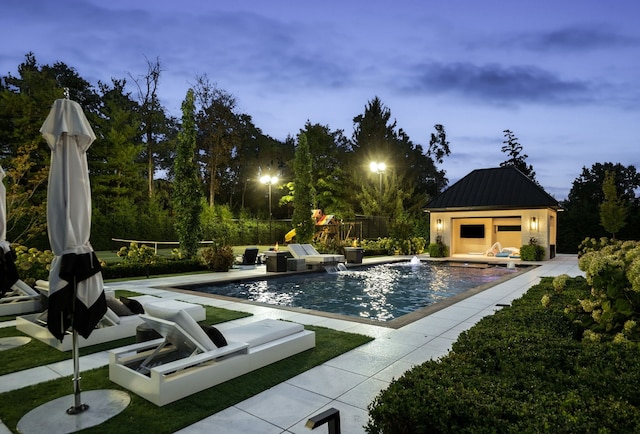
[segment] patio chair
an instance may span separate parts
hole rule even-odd
[[[247,266],[251,266],[256,265],[257,258],[258,254],[258,248],[256,247],[250,247],[246,248],[239,265]]]
[[[4,297],[0,298],[0,316],[18,315],[42,310],[41,298],[39,293],[21,280],[18,280],[11,288],[11,292],[6,293]]]
[[[198,323],[181,310],[160,309],[156,306],[148,308],[148,313],[140,316],[146,323],[160,334],[162,338],[109,351],[109,379],[158,406],[162,406],[296,354],[315,347],[315,333],[307,330],[300,324],[268,319],[223,330],[226,345],[218,347]]]
[[[335,265],[339,263],[344,263],[345,259],[344,255],[330,254],[321,254],[310,244],[289,244],[288,246],[289,250],[296,259],[304,259],[307,264],[312,265]]]
[[[108,296],[108,306],[107,311],[96,328],[88,338],[78,336],[78,343],[80,348],[112,341],[129,337],[136,336],[138,327],[144,323],[140,314],[123,312],[123,308],[110,301]],[[71,351],[73,343],[71,336],[60,341],[50,333],[47,327],[47,312],[20,316],[16,317],[16,329],[60,351]],[[149,295],[130,297],[140,304],[145,311],[152,305],[157,304],[166,308],[182,309],[190,315],[197,321],[203,321],[206,317],[206,309],[201,305],[170,299],[165,299]]]

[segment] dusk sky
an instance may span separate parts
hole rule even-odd
[[[111,80],[145,75],[148,61],[159,58],[162,69],[159,94],[170,115],[180,116],[180,104],[197,76],[204,75],[237,98],[240,111],[250,115],[263,133],[281,140],[297,134],[307,120],[352,134],[354,117],[363,113],[367,102],[378,96],[413,142],[427,147],[434,124],[443,124],[452,150],[442,166],[452,184],[473,169],[496,167],[508,157],[502,151],[505,128],[513,131],[544,189],[558,200],[564,199],[582,168],[606,162],[640,166],[640,3],[636,0],[506,1],[346,0],[300,1],[108,0],[3,0],[0,15],[0,75],[15,74],[28,52],[33,52],[39,65],[63,62],[92,84]]]

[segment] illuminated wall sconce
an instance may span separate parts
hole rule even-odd
[[[537,217],[531,217],[530,226],[531,230],[533,231],[537,231],[538,229],[538,222],[536,218]]]
[[[443,227],[443,223],[441,219],[437,219],[436,226],[437,231],[442,231]]]

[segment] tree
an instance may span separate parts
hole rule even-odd
[[[627,215],[627,210],[623,201],[619,198],[616,190],[615,177],[615,173],[607,170],[602,188],[604,196],[604,200],[600,205],[600,222],[604,229],[612,234],[612,238],[614,239],[617,232],[626,224],[625,220]]]
[[[153,62],[147,60],[147,74],[141,78],[132,78],[138,90],[139,111],[143,136],[143,141],[146,145],[143,153],[146,158],[147,186],[148,195],[152,198],[154,191],[154,175],[157,168],[167,166],[162,162],[167,159],[169,143],[172,132],[174,121],[167,118],[166,111],[159,101],[158,92],[159,81],[162,72],[158,58]]]
[[[603,186],[606,173],[610,172],[615,174],[615,183],[619,197],[623,202],[628,204],[627,226],[621,228],[617,236],[622,239],[640,239],[640,203],[635,192],[640,186],[640,176],[633,165],[625,166],[619,163],[594,163],[590,169],[583,167],[580,175],[573,182],[567,200],[563,202],[562,206],[566,211],[558,214],[558,252],[575,253],[580,243],[587,237],[601,238],[609,235],[600,223],[599,208],[594,204],[599,204],[605,201]]]
[[[309,243],[313,238],[315,230],[315,223],[311,216],[312,206],[313,208],[312,199],[315,194],[311,176],[312,170],[312,161],[307,139],[305,133],[300,133],[298,137],[298,145],[296,149],[294,163],[294,183],[295,187],[294,200],[294,208],[292,220],[292,224],[296,231],[296,238],[299,243]]]
[[[177,150],[174,165],[174,192],[173,196],[176,219],[175,225],[180,244],[180,249],[186,257],[192,257],[196,255],[200,237],[200,221],[201,201],[200,182],[198,172],[196,154],[196,138],[195,99],[193,89],[189,89],[185,99],[182,104],[182,124],[178,136]]]
[[[532,165],[527,165],[526,159],[528,158],[528,155],[522,153],[523,148],[514,135],[513,132],[507,129],[503,131],[506,138],[503,142],[505,144],[501,149],[501,151],[509,156],[507,160],[501,163],[500,162],[500,167],[506,167],[510,166],[515,167],[537,184],[539,182],[535,179],[535,175]]]
[[[429,148],[427,152],[428,157],[435,158],[435,160],[438,164],[442,164],[445,156],[449,156],[450,154],[449,142],[447,140],[445,131],[444,126],[440,124],[436,124],[434,127],[437,133],[431,133],[431,137],[429,143]]]
[[[199,107],[196,118],[198,135],[197,141],[207,185],[209,206],[214,207],[216,193],[220,191],[220,187],[228,180],[227,168],[231,160],[234,149],[238,147],[242,136],[240,132],[241,122],[240,116],[236,112],[236,100],[234,96],[211,83],[206,76],[197,77],[197,83],[195,91]]]
[[[351,151],[348,140],[344,135],[342,130],[330,131],[329,127],[307,121],[304,129],[300,131],[306,136],[312,163],[312,184],[315,190],[315,195],[313,202],[314,208],[324,209],[327,213],[339,215],[343,218],[352,218],[356,215],[352,203],[349,199],[351,187],[350,188],[348,173],[343,166],[342,162],[347,159]]]

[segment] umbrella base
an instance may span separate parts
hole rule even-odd
[[[83,411],[69,411],[70,407],[75,410],[73,404],[75,395],[67,395],[44,404],[32,410],[22,417],[16,426],[20,433],[29,434],[29,433],[40,434],[45,432],[49,434],[60,434],[71,433],[100,424],[122,412],[130,404],[130,397],[126,392],[115,390],[96,390],[92,391],[82,392],[83,401],[89,403],[82,405],[88,407]]]
[[[31,338],[19,336],[14,337],[10,337],[0,338],[0,351],[16,348],[20,346],[24,345],[30,342]]]

